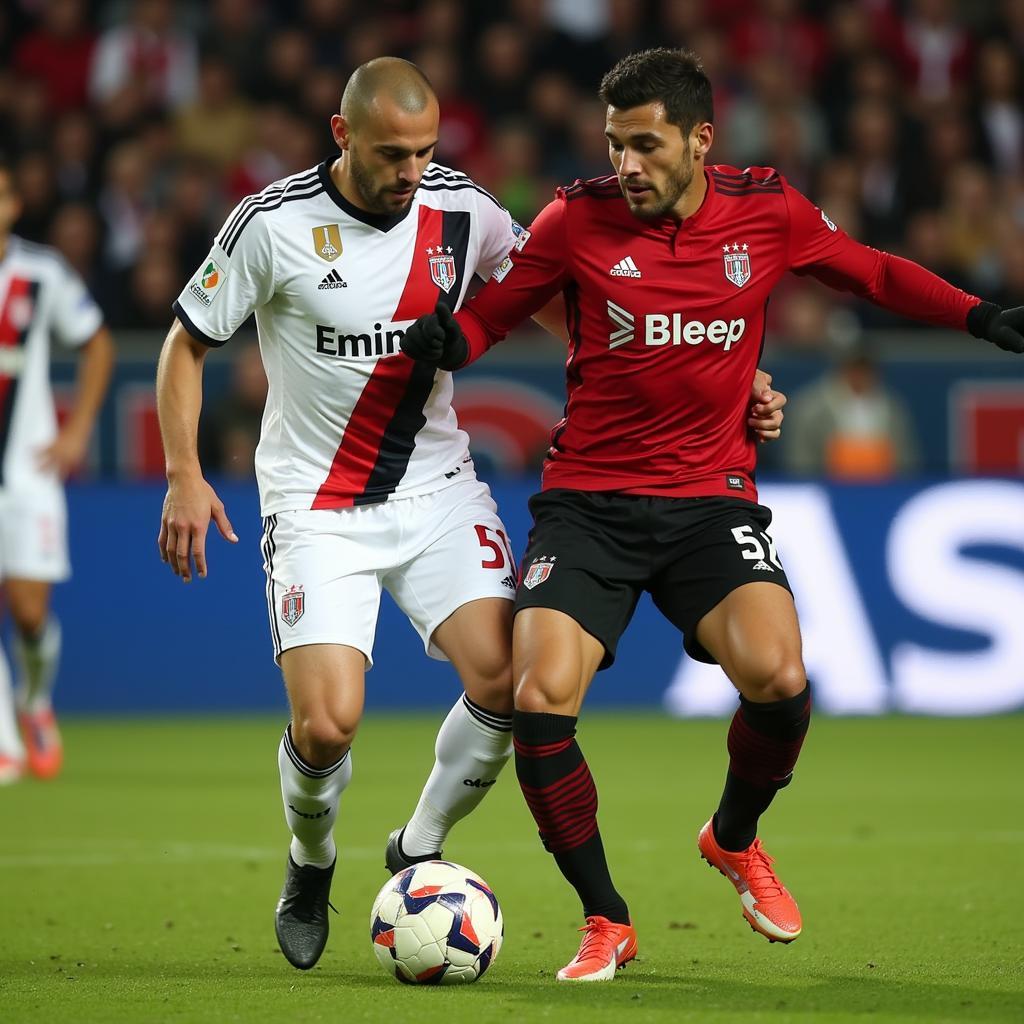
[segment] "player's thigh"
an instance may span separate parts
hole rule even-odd
[[[511,667],[512,601],[502,598],[481,598],[461,605],[433,632],[432,641],[452,663],[470,699],[485,708],[504,714],[512,711],[512,671]]]
[[[266,581],[265,589],[274,655],[280,664],[283,653],[293,648],[315,645],[347,646],[361,652],[367,669],[372,665],[372,652],[379,608],[381,586],[378,572],[371,567],[386,557],[376,551],[380,541],[373,529],[378,520],[369,509],[356,523],[334,511],[283,512],[265,519],[262,543]],[[359,530],[364,528],[367,536],[360,539]]]
[[[803,665],[799,627],[792,595],[781,587],[765,582],[752,582],[741,586],[731,592],[697,624],[697,638],[702,647],[713,655],[738,690],[749,699],[763,701],[779,700],[799,694],[807,684]]]
[[[352,743],[363,712],[365,660],[363,653],[354,647],[336,644],[312,644],[288,648],[281,654],[280,661],[292,714],[292,736],[301,753],[311,761],[331,763],[343,755]]]
[[[780,672],[790,672],[795,641],[799,659],[800,634],[791,590],[771,535],[771,511],[763,506],[730,497],[666,504],[664,519],[664,548],[667,553],[652,582],[651,595],[656,606],[682,631],[685,650],[697,661],[720,665],[740,690],[767,686],[762,665],[778,663]],[[756,629],[759,639],[775,638],[764,648],[760,662],[755,664],[756,644],[739,645],[738,640],[757,626],[752,620],[764,611],[763,629]]]
[[[0,578],[44,585],[48,597],[50,585],[66,580],[71,575],[68,555],[66,502],[63,491],[57,483],[43,480],[39,486],[14,489],[0,489]],[[30,586],[10,599],[22,598],[23,604],[11,611],[17,616],[20,611],[27,618],[40,613],[38,601],[43,588]]]
[[[518,710],[577,716],[591,682],[606,657],[606,647],[601,641],[585,630],[575,618],[558,610],[542,607],[532,607],[517,612],[513,627],[513,678],[515,685],[515,706]]]
[[[630,621],[646,581],[646,527],[644,499],[555,489],[535,495],[530,502],[533,523],[523,561],[523,572],[516,598],[516,618],[513,631],[513,675],[518,707],[528,702],[578,707],[595,672],[613,663],[619,638]]]
[[[403,561],[381,578],[384,585],[419,634],[429,657],[452,660],[448,650],[455,650],[460,659],[457,669],[482,677],[503,675],[508,670],[509,638],[498,635],[507,622],[506,613],[495,610],[496,601],[510,605],[515,592],[516,568],[508,537],[486,485],[477,480],[465,480],[440,491],[395,503],[403,533]],[[479,638],[462,634],[465,628],[472,629],[477,624],[485,633]]]

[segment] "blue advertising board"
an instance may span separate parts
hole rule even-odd
[[[868,486],[777,483],[762,486],[762,499],[776,512],[772,533],[795,592],[803,629],[806,665],[816,688],[817,707],[827,712],[867,714],[896,710],[928,714],[983,714],[1024,707],[1024,482],[979,479]],[[56,590],[55,606],[64,627],[65,647],[56,704],[66,712],[285,711],[280,673],[272,660],[259,541],[262,530],[254,484],[226,484],[217,486],[241,541],[231,546],[213,533],[208,542],[209,578],[184,585],[158,559],[156,541],[163,490],[158,484],[79,484],[68,489],[74,578]],[[726,714],[736,697],[719,669],[694,664],[682,654],[680,637],[645,598],[627,632],[614,667],[597,676],[587,706],[662,706],[684,715]],[[366,692],[368,708],[443,708],[455,699],[459,686],[449,665],[428,659],[416,634],[389,599],[384,599]],[[521,552],[529,525],[525,502],[535,483],[500,483],[492,487],[517,552]]]

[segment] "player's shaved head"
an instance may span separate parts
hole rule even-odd
[[[379,57],[366,62],[355,70],[349,79],[342,96],[340,113],[352,127],[357,128],[365,123],[375,104],[385,99],[405,113],[412,115],[422,114],[436,98],[429,81],[420,69],[409,61],[394,57]]]

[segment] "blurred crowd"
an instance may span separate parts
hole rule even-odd
[[[354,0],[9,0],[0,10],[0,147],[13,161],[26,208],[17,233],[58,246],[89,283],[116,328],[167,328],[170,302],[204,255],[225,214],[240,198],[333,152],[328,123],[352,68],[378,54],[399,54],[420,64],[441,97],[442,123],[437,158],[477,177],[522,221],[529,221],[559,183],[609,172],[597,86],[604,71],[622,54],[652,45],[687,45],[701,56],[716,91],[715,161],[776,166],[856,238],[913,258],[962,286],[1005,304],[1024,303],[1024,0],[488,0],[379,0],[371,6]],[[849,314],[823,291],[793,282],[773,305],[772,333],[791,344],[816,345]],[[857,306],[855,313],[868,327],[886,323],[884,315]]]

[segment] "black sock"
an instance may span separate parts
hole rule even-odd
[[[740,706],[733,718],[728,737],[730,764],[719,808],[712,822],[716,840],[723,849],[734,852],[747,849],[756,837],[759,817],[769,806],[778,790],[789,784],[809,723],[811,708],[810,688],[806,687],[798,696],[761,704],[740,697]]]
[[[629,923],[628,908],[612,883],[596,819],[598,800],[592,776],[575,738],[576,717],[515,710],[513,717],[513,734],[517,777],[546,849],[552,853],[561,872],[578,893],[586,916],[599,915],[618,923]]]

